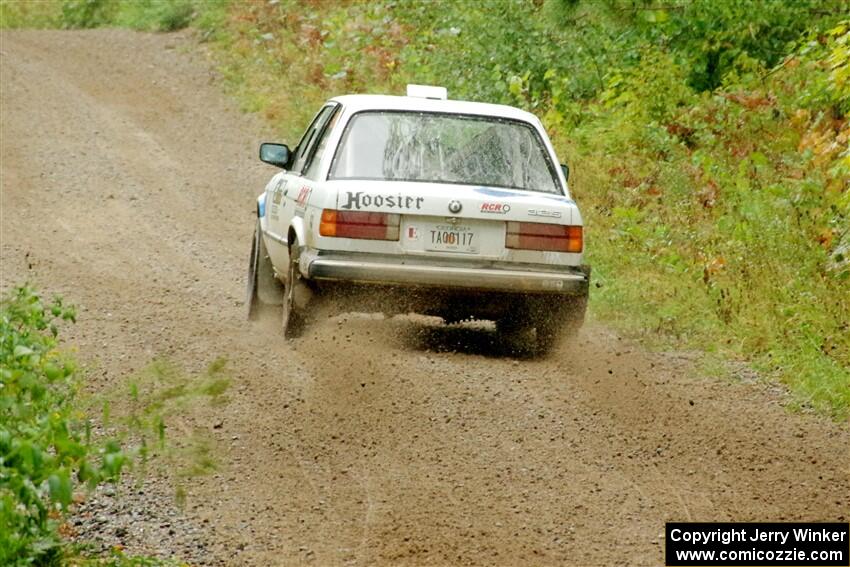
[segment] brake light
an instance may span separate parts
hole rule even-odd
[[[319,232],[321,236],[379,240],[399,240],[400,215],[396,214],[354,211],[344,211],[325,209],[322,213]]]
[[[507,248],[533,250],[567,252],[578,253],[583,251],[583,226],[568,226],[555,224],[520,222],[508,221],[505,245]]]

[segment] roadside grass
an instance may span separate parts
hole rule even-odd
[[[650,162],[655,149],[640,155],[646,140],[631,138],[631,148],[620,148],[604,130],[617,128],[617,117],[588,125],[575,168],[604,190],[587,191],[587,179],[577,178],[574,187],[589,216],[588,249],[599,288],[595,288],[592,306],[595,316],[622,330],[637,335],[648,331],[685,347],[717,352],[736,360],[745,359],[765,375],[783,381],[793,394],[792,407],[812,408],[841,420],[850,415],[850,279],[840,254],[830,253],[841,236],[847,236],[846,188],[842,196],[841,178],[847,170],[833,164],[834,173],[818,163],[817,149],[804,148],[816,125],[766,117],[776,112],[775,106],[744,113],[724,97],[699,101],[698,111],[714,115],[724,143],[690,151],[673,144],[663,147],[664,160]],[[624,166],[610,167],[619,152],[630,155]],[[835,163],[822,157],[822,164]]]
[[[128,555],[119,548],[113,548],[108,555],[98,555],[84,545],[78,545],[68,549],[61,563],[62,567],[188,567],[188,563],[167,559],[160,559],[146,556]]]
[[[159,465],[170,472],[178,484],[178,496],[181,482],[189,481],[195,477],[212,473],[218,468],[214,439],[206,429],[188,426],[184,418],[199,408],[206,408],[212,411],[228,402],[227,391],[231,383],[224,356],[212,361],[203,372],[196,374],[187,373],[175,363],[165,358],[154,359],[144,368],[129,378],[127,384],[99,394],[89,400],[90,411],[101,410],[104,427],[117,428],[126,436],[138,439],[143,449],[143,467],[147,465],[150,457],[158,456]]]
[[[132,2],[122,2],[114,23],[121,27],[126,27],[139,30],[168,32],[185,28],[190,24],[196,13],[195,3],[191,0],[179,0],[172,2],[164,2],[156,0],[136,0]]]
[[[319,106],[330,96],[352,92],[381,93],[404,87],[402,83],[391,86],[398,63],[397,52],[406,44],[409,30],[392,21],[393,13],[385,2],[317,2],[311,10],[294,0],[280,2],[232,3],[227,10],[199,20],[199,27],[210,40],[209,46],[230,91],[246,111],[259,113],[274,127],[284,141],[294,145]]]
[[[143,31],[169,32],[185,28],[194,22],[204,26],[212,26],[227,4],[229,0],[0,0],[0,28],[77,28],[122,27]]]
[[[46,29],[58,27],[61,16],[61,3],[56,0],[35,1],[13,0],[0,0],[0,29],[29,28]]]

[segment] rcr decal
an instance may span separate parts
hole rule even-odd
[[[480,212],[485,213],[500,214],[504,214],[508,213],[511,209],[510,204],[498,203],[488,203],[486,202],[481,204]]]
[[[422,202],[424,201],[424,197],[405,196],[400,194],[396,195],[373,195],[360,192],[346,192],[347,202],[339,208],[348,210],[353,209],[360,209],[366,207],[387,207],[401,209],[421,209]]]
[[[296,206],[298,208],[305,208],[311,191],[310,187],[305,186],[301,188],[297,197],[295,200]]]
[[[528,214],[532,216],[536,216],[554,218],[560,218],[563,214],[559,211],[554,211],[539,209],[529,209]]]

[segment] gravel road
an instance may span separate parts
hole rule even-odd
[[[184,434],[201,433],[209,437],[219,466],[209,474],[182,479],[186,505],[174,506],[171,471],[161,468],[147,485],[93,495],[78,513],[77,529],[110,545],[214,565],[662,564],[664,521],[850,520],[850,431],[846,425],[786,411],[782,390],[758,380],[727,380],[699,374],[690,353],[649,353],[600,326],[588,326],[575,344],[562,344],[549,360],[515,358],[499,346],[489,328],[443,328],[420,319],[349,316],[325,321],[298,343],[285,343],[272,323],[251,324],[244,320],[243,292],[255,197],[273,170],[254,159],[258,142],[268,137],[269,126],[237,110],[191,36],[99,31],[3,31],[0,35],[0,154],[2,178],[0,257],[3,290],[28,279],[48,293],[59,292],[79,306],[79,322],[66,337],[85,366],[93,394],[118,387],[156,358],[170,360],[188,373],[201,372],[217,357],[226,357],[231,383],[225,404],[192,403],[168,423],[169,439],[178,444]]]

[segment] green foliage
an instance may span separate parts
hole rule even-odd
[[[652,37],[654,42],[682,55],[686,67],[690,70],[689,83],[696,90],[714,90],[726,82],[729,75],[739,75],[752,69],[751,63],[766,68],[772,67],[784,57],[789,44],[797,40],[817,16],[825,12],[840,15],[847,5],[841,0],[797,0],[790,2],[779,0],[738,0],[732,1],[691,0],[675,2],[662,10],[641,10],[639,2],[633,13],[635,20],[642,24],[644,36]]]
[[[111,24],[117,12],[118,4],[112,0],[63,0],[61,11],[61,20],[63,27],[70,28],[94,28]]]
[[[0,0],[0,29],[15,28],[55,28],[58,24],[61,12],[61,6],[57,0],[40,2],[15,0]]]
[[[206,428],[187,428],[180,419],[191,408],[196,411],[205,407],[213,414],[228,401],[227,393],[231,380],[228,374],[226,357],[219,357],[212,361],[204,372],[196,374],[188,373],[169,360],[156,358],[142,370],[130,377],[129,382],[90,400],[90,410],[102,409],[103,422],[116,427],[125,435],[130,435],[141,443],[142,465],[146,464],[151,456],[156,455],[172,475],[181,481],[215,471],[217,467],[214,441]],[[169,436],[168,431],[176,426],[181,435]]]
[[[88,421],[75,407],[75,399],[79,386],[74,362],[56,350],[60,322],[74,320],[75,312],[57,297],[47,303],[29,287],[19,287],[0,300],[0,564],[9,565],[48,562],[57,557],[60,551],[56,528],[61,516],[71,502],[75,483],[95,484],[119,476],[127,457],[114,442],[96,448],[90,442]]]
[[[636,67],[648,68],[661,54],[681,69],[675,72],[685,79],[677,84],[697,92],[712,90],[745,76],[752,77],[782,60],[788,47],[816,19],[821,22],[835,22],[847,12],[845,0],[802,0],[794,3],[775,0],[679,0],[661,4],[630,0],[602,0],[596,1],[548,0],[543,3],[519,0],[490,0],[474,4],[447,0],[432,2],[407,2],[392,6],[392,16],[413,31],[398,54],[404,79],[445,84],[458,98],[513,103],[517,100],[529,109],[556,110],[562,115],[579,118],[574,101],[593,99],[609,87],[612,80],[635,71]]]
[[[130,2],[121,2],[117,15],[113,22],[120,26],[141,30],[167,32],[182,29],[188,26],[196,15],[195,1],[189,0],[172,0],[167,2],[162,0],[137,0]]]
[[[185,28],[198,18],[207,25],[217,22],[228,0],[0,0],[0,28],[44,28],[59,27],[71,29],[81,29],[114,26],[147,31],[169,32]]]
[[[812,407],[841,418],[850,414],[850,268],[839,258],[850,224],[846,155],[850,129],[840,109],[841,99],[828,89],[835,66],[824,64],[844,36],[836,31],[814,45],[807,41],[798,49],[793,46],[781,65],[757,77],[740,76],[714,95],[692,96],[686,105],[665,104],[657,109],[652,101],[669,96],[670,85],[655,85],[652,72],[636,73],[637,82],[624,86],[625,100],[616,113],[602,113],[623,94],[588,105],[595,115],[572,130],[568,146],[577,162],[574,170],[590,175],[594,190],[577,175],[575,190],[581,191],[593,236],[588,245],[597,274],[605,283],[593,298],[596,315],[622,322],[624,308],[634,317],[627,324],[635,330],[649,328],[695,347],[718,349],[749,359],[762,371],[786,381],[795,394],[798,405]],[[647,97],[628,98],[643,90]],[[646,114],[639,118],[633,105]]]
[[[806,88],[797,97],[802,106],[815,109],[829,107],[834,117],[845,117],[850,111],[850,20],[841,23],[822,34],[812,34],[803,41],[799,49],[784,62],[800,69],[794,74]]]
[[[91,552],[84,545],[76,549],[68,549],[61,564],[76,567],[186,567],[186,563],[173,560],[164,560],[143,556],[133,556],[125,554],[120,548],[113,548],[108,555],[98,555]]]

